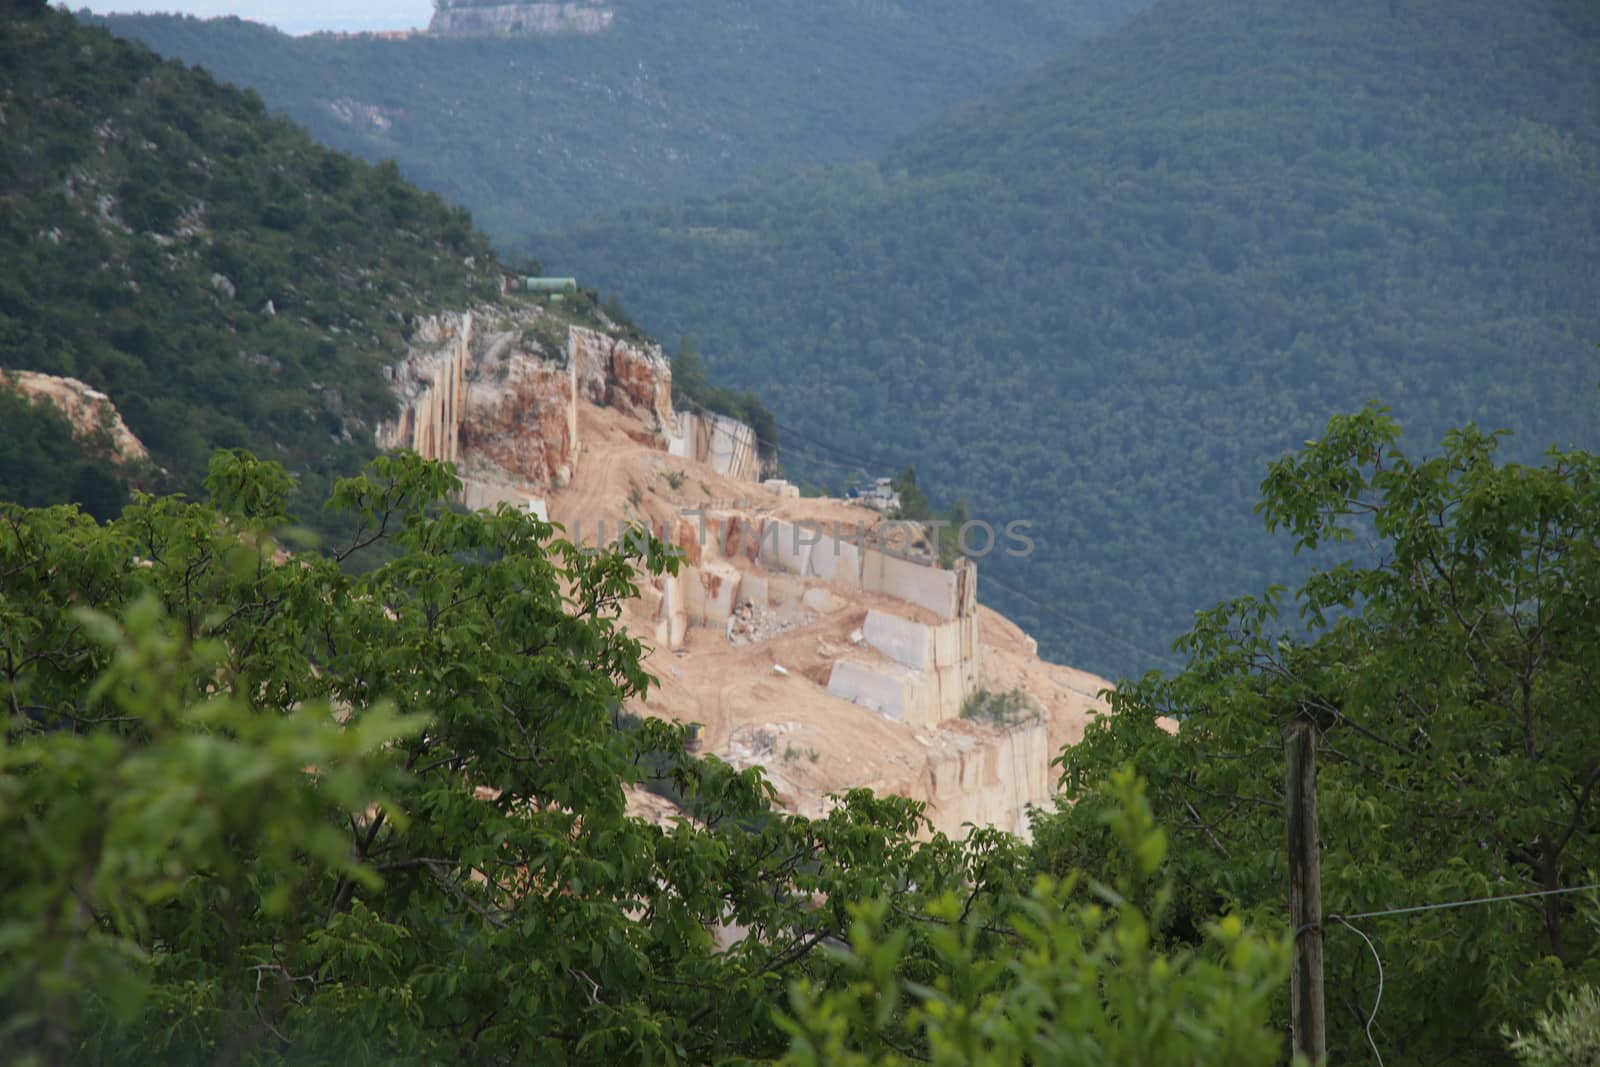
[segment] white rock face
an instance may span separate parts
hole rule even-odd
[[[757,437],[751,427],[730,417],[685,411],[676,413],[669,439],[668,450],[670,454],[709,464],[719,473],[749,481],[758,478],[761,464]],[[791,493],[773,492],[798,498],[798,488]]]
[[[471,358],[473,316],[469,313],[448,313],[423,319],[412,338],[412,347],[402,362],[392,369],[393,387],[401,402],[400,417],[377,427],[377,445],[385,450],[405,447],[426,458],[454,462],[460,458],[459,439],[467,399],[466,374]]]
[[[585,0],[585,2],[476,5],[460,5],[437,11],[429,22],[428,33],[442,35],[491,34],[550,34],[563,33],[596,34],[608,29],[614,21],[614,13],[605,7],[602,0]]]
[[[0,371],[0,386],[38,402],[46,402],[55,407],[72,427],[76,436],[90,442],[102,429],[108,436],[112,451],[109,458],[120,464],[148,459],[147,450],[125,423],[107,395],[92,388],[80,380],[27,371]]]

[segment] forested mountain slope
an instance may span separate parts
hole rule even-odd
[[[473,230],[467,213],[406,185],[392,165],[373,167],[318,146],[301,129],[267,116],[259,98],[62,14],[25,4],[0,16],[0,356],[0,369],[37,371],[79,379],[109,396],[176,489],[197,489],[213,448],[246,447],[286,463],[309,501],[325,497],[331,477],[355,472],[373,453],[372,426],[395,407],[381,370],[402,352],[410,318],[498,293],[498,276],[486,239]],[[12,437],[6,450],[7,496],[32,503],[55,502],[74,494],[57,472],[70,468],[63,429],[44,419],[52,449]]]
[[[1293,573],[1287,553],[1269,544],[1251,510],[1266,461],[1320,432],[1330,414],[1378,398],[1392,406],[1417,441],[1469,420],[1516,431],[1509,454],[1524,458],[1552,443],[1594,447],[1600,429],[1600,8],[1580,0],[1539,0],[1514,7],[1482,0],[1362,0],[1331,6],[1296,0],[1165,0],[1019,84],[921,131],[874,165],[817,170],[671,209],[635,211],[532,244],[548,264],[626,293],[638,319],[659,335],[692,334],[712,367],[739,385],[758,385],[784,425],[790,471],[838,480],[857,464],[888,470],[912,461],[937,502],[965,497],[986,520],[1032,519],[1038,548],[1029,560],[988,557],[985,589],[995,604],[1045,637],[1046,650],[1103,673],[1148,668],[1194,608]]]
[[[304,124],[320,141],[371,159],[394,158],[408,178],[467,207],[497,240],[510,241],[632,204],[663,202],[725,186],[750,169],[872,158],[897,138],[955,105],[979,97],[1138,6],[1144,0],[999,0],[983,4],[886,0],[619,0],[612,25],[603,33],[394,39],[295,38],[238,19],[204,20],[174,16],[120,16],[106,20],[115,31],[144,41],[161,53],[204,66],[220,78],[259,90],[270,106]]]

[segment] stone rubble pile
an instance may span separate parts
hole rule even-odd
[[[728,620],[728,641],[735,646],[743,646],[766,641],[813,621],[817,616],[810,611],[780,612],[757,607],[751,600],[744,600]]]

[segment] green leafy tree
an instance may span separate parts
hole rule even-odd
[[[1308,719],[1318,728],[1324,911],[1337,914],[1583,886],[1600,870],[1600,750],[1594,741],[1600,706],[1593,661],[1600,636],[1600,464],[1591,453],[1551,451],[1539,467],[1498,463],[1499,436],[1468,428],[1449,434],[1439,455],[1415,460],[1398,447],[1399,427],[1381,408],[1333,418],[1324,437],[1272,466],[1259,508],[1270,528],[1287,531],[1300,549],[1332,555],[1290,598],[1280,587],[1203,612],[1181,643],[1190,665],[1173,678],[1151,675],[1112,694],[1114,713],[1090,726],[1083,743],[1062,754],[1067,796],[1085,801],[1042,824],[1037,843],[1044,867],[1090,861],[1103,839],[1094,826],[1094,784],[1125,762],[1142,769],[1185,876],[1171,928],[1191,938],[1209,916],[1225,909],[1282,922],[1285,891],[1281,729],[1291,720]],[[1570,894],[1358,921],[1373,946],[1336,921],[1325,923],[1330,1057],[1352,1062],[1380,1047],[1385,1063],[1431,1063],[1448,1056],[1493,1062],[1507,1056],[1498,1028],[1530,1020],[1553,992],[1596,977],[1596,929],[1580,921],[1585,898]],[[1281,618],[1287,600],[1299,618]]]
[[[784,1062],[799,1067],[903,1064],[916,1061],[947,1065],[1101,1064],[1198,1065],[1263,1065],[1282,1062],[1282,1036],[1271,1026],[1272,1002],[1287,975],[1287,942],[1254,935],[1233,915],[1207,925],[1201,948],[1164,951],[1157,935],[1171,898],[1169,876],[1162,875],[1167,843],[1132,772],[1112,777],[1104,819],[1126,862],[1112,885],[1087,883],[1081,871],[1058,880],[1043,876],[993,919],[975,919],[971,903],[949,893],[931,902],[926,915],[931,977],[916,982],[903,977],[910,932],[891,923],[894,902],[881,896],[856,905],[842,982],[829,990],[802,982],[792,991],[793,1018],[785,1023],[796,1038]]]
[[[649,685],[638,642],[616,627],[617,604],[635,594],[636,566],[673,567],[662,546],[623,539],[643,557],[586,553],[519,511],[464,514],[441,505],[460,486],[450,469],[401,453],[336,486],[331,505],[348,513],[353,539],[323,555],[285,555],[292,481],[282,468],[234,451],[213,457],[206,504],[143,495],[103,526],[72,508],[0,507],[0,691],[0,850],[0,1054],[19,1062],[425,1063],[470,1056],[495,1062],[677,1063],[780,1058],[791,1046],[782,993],[794,981],[857,998],[861,957],[826,954],[859,919],[897,946],[883,995],[931,987],[960,951],[997,994],[1038,962],[1050,968],[988,1011],[991,1023],[1042,1049],[1040,996],[1076,1005],[1112,1049],[1155,1040],[1174,1054],[1209,1043],[1127,1019],[1211,1020],[1226,1048],[1275,1048],[1276,1035],[1259,1027],[1262,995],[1281,975],[1281,953],[1222,924],[1213,956],[1158,957],[1149,945],[1167,897],[1138,890],[1161,860],[1161,844],[1133,804],[1136,878],[1086,911],[1071,884],[1035,886],[1027,849],[1006,833],[976,829],[962,842],[929,832],[917,803],[855,790],[815,821],[775,811],[760,769],[743,772],[686,753],[689,728],[623,712]],[[627,789],[666,786],[694,816],[660,825],[627,816]],[[1098,973],[1118,998],[1096,1008],[1066,984]],[[912,1023],[905,1040],[941,1057],[952,1032]],[[850,1047],[878,1048],[878,1028],[849,1031]],[[950,942],[966,918],[983,940]],[[889,911],[852,911],[860,901],[886,899]],[[969,983],[944,994],[956,999],[987,988]],[[1059,937],[1091,939],[1082,954]]]
[[[1594,986],[1583,986],[1564,998],[1559,1008],[1541,1014],[1530,1032],[1508,1033],[1513,1051],[1522,1067],[1587,1067],[1600,1062],[1600,993]]]
[[[880,878],[911,854],[916,806],[859,796],[821,823],[773,815],[759,772],[740,774],[684,754],[685,728],[646,719],[623,730],[617,709],[648,686],[638,643],[615,627],[615,605],[635,593],[633,564],[621,556],[587,555],[529,517],[442,511],[438,501],[458,485],[448,470],[405,455],[377,460],[370,476],[339,483],[332,502],[352,515],[355,539],[328,556],[279,557],[267,531],[283,527],[290,482],[280,467],[222,453],[211,466],[209,505],[142,497],[105,527],[66,507],[31,512],[8,505],[0,532],[0,629],[7,703],[0,837],[9,856],[0,884],[8,950],[0,976],[6,1052],[88,1061],[437,1061],[469,1049],[499,1060],[674,1061],[781,1051],[768,999],[789,968],[801,966],[833,922],[809,903]],[[644,763],[691,795],[704,826],[657,826],[625,816],[625,786],[642,781]],[[338,566],[393,540],[391,560],[356,577]],[[718,953],[710,931],[724,923],[759,933]]]

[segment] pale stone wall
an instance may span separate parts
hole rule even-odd
[[[673,603],[665,610],[670,614],[682,614],[685,626],[716,627],[725,625],[741,601],[744,576],[729,563],[707,560],[696,566],[680,566],[678,575],[671,582]]]
[[[930,717],[919,703],[919,690],[912,672],[896,665],[874,666],[848,660],[838,660],[832,665],[828,687],[829,693],[874,711],[890,720],[918,724]]]
[[[740,592],[741,601],[748,601],[760,610],[768,607],[771,602],[769,595],[769,582],[766,575],[754,573],[747,573],[742,576]]]
[[[815,535],[787,521],[775,519],[766,522],[761,528],[759,542],[759,561],[766,568],[804,577],[811,574],[811,554],[818,541]]]
[[[391,369],[391,381],[402,406],[397,420],[380,424],[376,432],[378,446],[385,450],[400,448],[411,450],[428,459],[455,462],[459,459],[459,432],[467,399],[466,375],[471,358],[473,319],[472,313],[449,313],[423,318],[412,338],[410,350],[400,364]]]
[[[758,443],[754,430],[746,424],[726,416],[678,412],[667,442],[667,450],[670,454],[708,464],[721,474],[747,481],[755,481],[760,471]]]
[[[855,541],[824,534],[817,545],[812,549],[809,562],[810,571],[815,576],[853,590],[862,589],[863,550]]]
[[[956,571],[941,569],[898,557],[880,550],[868,549],[863,556],[862,587],[868,591],[884,593],[928,609],[943,618],[956,618],[961,607]]]
[[[997,732],[948,737],[947,743],[930,752],[926,782],[928,814],[936,829],[949,834],[963,834],[965,824],[992,825],[1026,837],[1028,830],[1026,806],[1041,803],[1054,793],[1050,764],[1054,755],[1045,723],[1028,721]]]
[[[741,573],[729,564],[721,562],[706,562],[700,570],[704,593],[702,626],[717,626],[725,624],[737,606],[741,581]]]
[[[862,535],[836,537],[827,531],[779,520],[769,520],[761,530],[759,560],[767,568],[807,577],[817,577],[850,588],[889,595],[924,608],[948,620],[963,617],[976,612],[976,566],[963,560],[953,570],[946,570],[871,547],[862,547]]]
[[[888,657],[914,670],[927,670],[934,665],[933,641],[930,627],[899,616],[874,609],[869,611],[861,629],[865,641]]]
[[[862,628],[864,642],[895,662],[893,666],[864,664],[847,661],[836,663],[829,680],[830,693],[899,720],[931,727],[958,717],[967,698],[977,689],[980,663],[978,620],[976,614],[934,625],[926,624],[874,609],[869,611]]]

